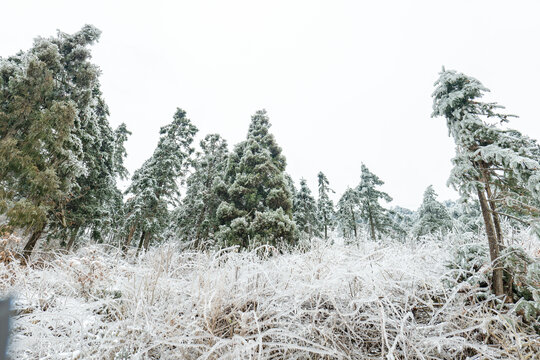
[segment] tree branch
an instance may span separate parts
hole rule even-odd
[[[489,210],[492,213],[507,217],[515,220],[529,226],[532,224],[528,222],[511,215],[497,211]]]

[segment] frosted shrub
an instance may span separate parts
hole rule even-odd
[[[504,269],[505,282],[513,287],[506,289],[507,296],[516,303],[511,310],[520,316],[528,323],[538,322],[540,318],[540,260],[535,260],[521,247],[513,245],[505,248],[501,253],[501,263]],[[475,299],[487,299],[491,291],[489,286],[491,279],[487,245],[474,243],[459,246],[454,250],[451,260],[446,263],[446,267],[450,270],[444,282],[447,286],[464,289],[463,282],[475,290]],[[535,325],[536,330],[540,333],[540,327]]]
[[[402,244],[385,239],[376,243],[363,238],[352,245],[343,245],[342,239],[312,241],[309,246],[281,254],[274,247],[266,245],[249,251],[238,251],[237,247],[208,251],[180,251],[180,246],[166,244],[156,247],[129,261],[104,246],[93,246],[80,249],[74,254],[62,255],[40,267],[19,267],[0,265],[0,290],[16,293],[14,328],[10,353],[13,359],[357,359],[464,359],[468,357],[485,359],[534,358],[540,346],[540,338],[531,327],[521,321],[521,310],[503,306],[498,310],[492,307],[494,298],[488,293],[486,301],[469,301],[477,291],[472,288],[448,288],[441,282],[448,277],[444,262],[453,258],[451,243],[434,240],[419,244]]]
[[[486,270],[489,263],[488,252],[487,246],[485,244],[477,243],[465,244],[457,247],[453,252],[451,260],[446,263],[446,268],[451,269],[445,282],[451,286],[459,283],[466,282],[473,286],[484,288],[486,288],[489,281],[487,272]]]

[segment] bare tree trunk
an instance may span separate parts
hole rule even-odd
[[[493,198],[491,190],[487,183],[486,189],[488,197],[488,201],[491,209],[491,214],[493,218],[493,222],[499,245],[500,250],[504,247],[503,240],[503,236],[501,227],[499,214],[498,214],[495,202]],[[503,270],[503,274],[507,274],[506,279],[503,275],[503,285],[504,291],[507,296],[506,302],[513,302],[513,287],[512,289],[513,281],[513,275],[504,269]]]
[[[136,226],[134,225],[133,224],[130,228],[130,229],[129,233],[124,242],[121,249],[124,254],[126,254],[128,248],[131,243],[132,237],[133,237]]]
[[[498,213],[496,211],[496,206],[492,193],[490,186],[486,182],[486,190],[490,207],[491,208],[494,226],[498,241],[501,246],[503,245],[503,237]]]
[[[69,252],[72,248],[73,246],[79,231],[79,227],[75,227],[77,228],[73,229],[69,240],[67,244],[66,249]]]
[[[376,240],[375,232],[375,228],[372,213],[371,215],[371,211],[369,214],[370,229],[371,231],[371,236],[372,240]]]
[[[354,238],[357,239],[357,226],[355,217],[353,209],[351,207],[351,212],[353,223]]]
[[[41,236],[45,228],[45,224],[38,229],[34,231],[25,245],[23,249],[23,256],[25,260],[27,263],[31,256],[37,242]]]
[[[151,232],[146,232],[144,237],[144,241],[143,246],[145,250],[148,250],[150,241],[151,239]]]
[[[503,236],[501,227],[499,214],[497,212],[497,208],[495,203],[494,198],[489,182],[489,178],[487,170],[487,166],[483,161],[480,165],[482,171],[483,181],[485,185],[487,196],[488,203],[491,211],[490,211],[493,222],[493,226],[497,237],[499,253],[503,246]],[[513,279],[510,273],[502,269],[503,277],[503,286],[504,292],[507,296],[506,301],[510,303],[513,299],[513,291],[512,287]],[[507,276],[505,280],[504,276],[505,272]]]
[[[324,239],[326,240],[328,239],[327,232],[327,219],[326,212],[324,212],[323,215],[324,234]]]
[[[477,189],[480,204],[487,234],[490,253],[490,258],[493,266],[492,285],[493,290],[498,297],[504,295],[503,276],[503,271],[501,267],[499,256],[499,244],[495,233],[493,221],[486,198],[482,189]]]
[[[146,235],[145,236],[146,232],[144,231],[142,231],[139,243],[137,249],[136,254],[137,256],[140,251],[143,245],[143,242]]]

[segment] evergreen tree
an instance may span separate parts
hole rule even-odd
[[[29,257],[37,241],[47,226],[50,234],[60,236],[63,240],[69,232],[74,236],[80,228],[92,228],[95,235],[105,222],[104,210],[118,192],[115,181],[116,174],[110,163],[114,154],[114,136],[107,119],[108,110],[99,90],[99,69],[90,62],[91,55],[88,47],[99,39],[100,31],[92,26],[86,25],[78,32],[72,35],[59,32],[56,37],[36,39],[32,48],[27,52],[1,61],[2,115],[6,119],[2,128],[5,133],[1,138],[5,145],[9,143],[19,150],[3,157],[10,170],[2,175],[19,184],[14,186],[4,183],[9,192],[3,198],[3,209],[9,213],[12,225],[30,229],[32,235],[24,247],[25,256]],[[41,188],[37,191],[24,184],[27,180]],[[22,125],[27,130],[17,131]],[[42,178],[43,171],[47,174],[46,179]],[[24,142],[33,142],[30,147]]]
[[[291,199],[294,199],[295,195],[296,197],[297,190],[294,181],[291,176],[287,173],[284,173],[285,181],[290,194],[291,194]]]
[[[293,207],[294,219],[297,229],[302,233],[306,234],[310,239],[314,236],[318,236],[319,234],[318,229],[319,225],[317,217],[317,208],[315,200],[313,197],[305,179],[300,179],[300,189],[296,194],[293,201]]]
[[[127,156],[127,152],[124,145],[128,138],[132,133],[129,131],[124,123],[123,123],[117,127],[114,132],[114,145],[113,168],[115,173],[123,180],[127,179],[129,174],[128,170],[124,167],[124,160]]]
[[[295,241],[295,227],[292,218],[292,202],[288,183],[285,174],[286,161],[274,137],[269,131],[270,123],[265,110],[255,112],[251,119],[247,139],[236,146],[229,157],[225,180],[227,187],[223,195],[225,200],[218,207],[217,214],[220,224],[220,237],[225,244],[238,244],[246,248],[250,243],[268,243],[274,245],[281,241],[288,243]]]
[[[476,79],[454,71],[447,71],[443,68],[439,78],[435,84],[436,88],[433,94],[433,117],[442,116],[446,118],[448,129],[456,144],[456,155],[453,160],[454,166],[448,183],[458,190],[464,198],[474,194],[478,198],[484,222],[490,250],[490,256],[493,266],[493,289],[496,295],[502,295],[510,292],[511,283],[503,284],[503,270],[499,259],[503,238],[499,216],[506,216],[530,223],[540,216],[539,204],[540,194],[540,148],[535,141],[514,130],[504,130],[489,122],[491,118],[501,123],[508,122],[509,116],[496,112],[502,107],[494,103],[486,103],[479,100],[487,89]]]
[[[33,53],[25,53],[6,60],[1,59],[0,68],[0,212],[6,215],[9,227],[26,229],[31,235],[24,249],[25,256],[29,257],[34,247],[50,220],[54,216],[53,209],[68,196],[74,185],[76,175],[83,174],[86,170],[78,158],[80,154],[69,149],[67,144],[72,136],[71,132],[76,114],[76,108],[69,98],[56,96],[53,67],[55,63],[46,62]]]
[[[375,174],[371,173],[367,167],[362,163],[361,170],[361,178],[360,183],[356,189],[358,196],[360,207],[360,213],[361,217],[368,225],[371,237],[374,241],[376,238],[376,232],[386,233],[393,229],[394,224],[389,215],[389,211],[381,206],[379,202],[380,199],[390,202],[392,199],[388,194],[377,189],[377,187],[384,184]]]
[[[323,172],[318,172],[318,190],[319,194],[317,206],[318,216],[321,231],[324,233],[324,238],[328,240],[328,230],[332,229],[334,214],[334,206],[332,201],[329,197],[329,193],[334,191],[329,188],[329,182],[327,178]]]
[[[220,194],[223,190],[225,186],[224,179],[228,156],[227,142],[220,136],[216,134],[207,135],[200,143],[201,152],[197,153],[193,165],[193,173],[188,177],[186,195],[182,202],[181,206],[175,210],[176,232],[180,233],[180,236],[186,240],[191,239],[195,239],[195,247],[199,246],[200,241],[210,239],[217,230],[219,224],[216,213],[221,200]]]
[[[58,75],[61,90],[76,104],[77,113],[72,131],[75,140],[69,146],[82,153],[81,160],[88,171],[84,174],[77,176],[76,183],[70,196],[57,206],[56,212],[63,216],[54,218],[49,225],[53,235],[64,239],[70,233],[70,240],[67,246],[71,247],[78,233],[90,230],[91,237],[100,242],[112,232],[116,209],[121,195],[116,185],[116,176],[122,176],[123,164],[124,153],[115,155],[117,142],[114,132],[108,122],[109,111],[101,93],[99,79],[100,69],[90,62],[91,56],[88,46],[99,40],[101,32],[93,26],[86,25],[81,31],[72,35],[59,32],[56,38],[39,39],[38,52],[40,47],[53,45],[58,49],[62,68]]]
[[[420,236],[442,232],[442,233],[450,231],[452,228],[452,220],[445,206],[436,200],[437,195],[431,184],[425,191],[423,197],[423,201],[418,211],[418,216],[413,227],[412,232],[414,236]]]
[[[131,242],[133,236],[138,231],[141,237],[138,247],[147,249],[153,237],[161,235],[167,225],[170,218],[168,207],[177,205],[180,194],[178,181],[185,176],[189,163],[189,159],[194,150],[191,146],[197,129],[186,116],[185,110],[177,109],[172,122],[160,129],[160,138],[157,146],[152,156],[133,175],[131,184],[126,191],[131,197],[126,204],[126,211],[127,215],[126,224],[129,230],[123,245],[124,252]]]
[[[358,235],[358,224],[360,219],[359,208],[359,197],[357,191],[348,187],[337,203],[337,213],[336,213],[338,222],[345,238],[348,238],[352,236],[356,239]]]

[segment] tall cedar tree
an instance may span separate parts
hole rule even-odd
[[[334,192],[329,186],[329,182],[327,178],[323,172],[318,172],[318,198],[317,207],[318,217],[320,229],[324,235],[324,239],[328,239],[328,233],[331,229],[333,224],[334,212],[334,206],[332,201],[329,196],[329,192]]]
[[[186,112],[178,108],[173,117],[173,121],[160,129],[160,138],[157,146],[152,156],[133,175],[131,183],[125,194],[131,195],[126,204],[126,217],[127,233],[122,247],[125,252],[136,232],[140,234],[138,249],[143,248],[147,249],[154,236],[161,236],[170,219],[168,207],[177,205],[180,195],[178,182],[185,176],[189,163],[190,157],[194,150],[191,146],[197,129],[186,116]]]
[[[503,238],[500,223],[500,216],[505,216],[529,223],[536,222],[540,212],[538,204],[540,199],[540,148],[536,142],[515,130],[498,128],[496,123],[503,123],[508,121],[509,116],[496,112],[502,106],[495,104],[478,101],[488,90],[476,79],[454,71],[448,71],[443,69],[435,85],[433,109],[433,117],[442,116],[446,118],[448,129],[456,144],[456,155],[452,161],[454,165],[448,182],[465,197],[475,194],[478,198],[485,226],[493,268],[492,287],[496,295],[511,294],[511,281],[503,281],[503,270],[500,255]]]
[[[71,132],[76,114],[75,104],[68,99],[56,96],[54,74],[51,69],[54,65],[41,60],[36,54],[26,53],[0,62],[1,79],[0,88],[0,212],[6,215],[9,228],[25,228],[31,235],[25,247],[25,256],[29,256],[49,221],[54,216],[53,209],[66,198],[74,186],[76,174],[84,174],[85,168],[79,160],[80,154],[69,149],[67,144],[73,136]]]
[[[194,240],[196,248],[204,241],[214,239],[214,235],[218,229],[217,208],[221,202],[220,191],[225,187],[224,180],[228,157],[228,150],[227,143],[219,134],[209,134],[200,142],[201,152],[197,153],[193,163],[193,172],[187,179],[187,186],[186,193],[181,205],[175,211],[175,232],[185,240]]]
[[[413,226],[412,231],[413,235],[417,236],[417,237],[425,235],[434,234],[438,232],[444,233],[450,231],[452,228],[452,220],[445,206],[437,200],[437,195],[431,184],[425,191],[423,197],[423,201],[417,212],[418,216]]]
[[[360,213],[361,217],[368,225],[370,233],[372,239],[375,240],[377,232],[384,233],[388,232],[394,225],[392,220],[389,215],[389,211],[381,206],[379,202],[381,199],[388,202],[393,199],[388,194],[377,189],[377,187],[384,184],[375,174],[371,173],[367,167],[362,163],[361,170],[361,178],[360,183],[356,189],[358,196],[360,207]]]
[[[2,121],[2,143],[5,151],[10,147],[17,150],[10,154],[3,152],[2,161],[6,162],[5,172],[0,175],[3,184],[2,210],[6,212],[12,226],[27,228],[32,234],[24,248],[25,257],[29,257],[39,238],[48,225],[49,230],[64,239],[68,233],[76,234],[78,229],[91,227],[95,233],[102,226],[104,215],[108,216],[111,202],[119,199],[115,179],[117,173],[112,164],[112,158],[122,159],[115,155],[114,136],[107,119],[108,109],[101,96],[98,79],[99,69],[90,62],[91,55],[88,47],[99,39],[100,31],[92,26],[86,25],[78,32],[72,35],[59,32],[56,38],[37,38],[29,51],[1,61],[1,116],[7,121]]]
[[[314,236],[318,236],[320,235],[318,230],[319,226],[317,215],[317,209],[316,202],[309,188],[305,179],[300,179],[300,187],[293,200],[293,217],[297,228],[301,234],[305,234],[310,239]]]
[[[280,242],[291,243],[295,241],[295,226],[292,220],[292,203],[290,190],[290,185],[286,179],[285,173],[286,161],[273,135],[269,132],[270,124],[269,119],[265,110],[259,110],[252,116],[246,140],[236,146],[229,157],[225,180],[227,185],[222,194],[225,200],[218,206],[217,215],[221,225],[219,235],[224,244],[238,244],[245,248],[252,244],[266,243],[276,245]]]

